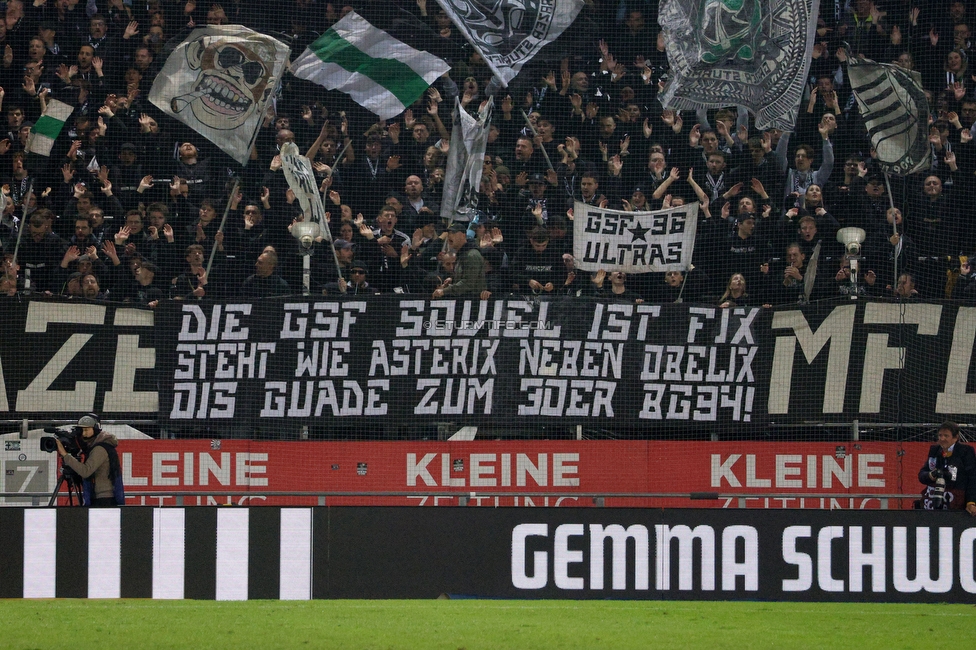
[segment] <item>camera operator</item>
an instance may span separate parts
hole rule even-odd
[[[960,510],[964,508],[971,516],[976,516],[976,451],[970,446],[959,442],[960,427],[955,422],[945,422],[940,427],[938,433],[938,444],[931,446],[926,464],[919,470],[919,481],[928,487],[923,491],[923,497],[920,504],[923,509],[941,510]]]
[[[61,441],[57,439],[57,449],[65,464],[77,473],[84,481],[84,506],[109,507],[124,504],[124,497],[121,493],[121,470],[116,449],[118,442],[116,437],[101,430],[98,416],[89,413],[80,419],[77,426],[80,433],[80,445],[85,453],[85,463],[81,462],[66,451]]]

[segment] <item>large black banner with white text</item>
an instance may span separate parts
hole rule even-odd
[[[475,423],[520,419],[619,422],[623,427],[656,422],[738,424],[753,422],[764,396],[759,365],[768,367],[757,338],[761,310],[602,303],[577,300],[417,300],[380,297],[368,300],[284,300],[222,305],[169,304],[157,314],[158,325],[175,334],[160,353],[162,377],[161,413],[173,421],[247,420],[262,423],[330,418],[422,419]]]
[[[0,307],[0,416],[4,419],[68,418],[93,410],[114,418],[162,419],[175,423],[233,427],[239,434],[284,423],[367,421],[453,422],[480,425],[566,422],[641,430],[663,426],[701,430],[816,421],[922,423],[976,415],[976,383],[971,362],[976,333],[976,307],[946,303],[834,302],[800,307],[719,309],[709,305],[617,303],[571,299],[425,300],[390,295],[362,298],[281,299],[234,303],[164,302],[154,312],[116,304],[5,299]]]

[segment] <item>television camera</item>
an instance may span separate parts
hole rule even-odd
[[[45,452],[51,453],[58,451],[57,442],[60,441],[66,452],[81,462],[81,451],[82,427],[75,426],[68,430],[51,427],[44,427],[44,433],[51,434],[40,438],[40,449]],[[52,493],[48,506],[56,505],[58,496],[62,486],[67,484],[68,500],[68,505],[83,505],[83,479],[59,457],[59,479]],[[74,502],[77,496],[77,503]]]

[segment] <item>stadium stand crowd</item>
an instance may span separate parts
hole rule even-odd
[[[976,299],[976,284],[967,257],[976,247],[971,223],[976,162],[976,76],[967,70],[975,14],[969,2],[823,1],[808,87],[794,132],[756,131],[744,109],[676,113],[662,109],[655,96],[669,76],[664,40],[657,24],[657,1],[590,0],[571,29],[526,68],[507,89],[501,89],[487,66],[432,0],[389,2],[416,15],[432,29],[427,48],[453,65],[419,102],[392,121],[378,121],[347,97],[286,74],[274,111],[269,111],[248,164],[242,168],[212,144],[155,108],[147,97],[165,58],[164,45],[197,24],[242,24],[290,42],[293,58],[354,6],[313,0],[190,2],[168,0],[8,0],[0,27],[0,95],[5,131],[0,140],[0,175],[5,203],[0,230],[5,257],[0,292],[26,291],[153,304],[164,299],[226,299],[299,293],[302,283],[299,244],[288,232],[302,212],[281,171],[280,146],[292,141],[315,163],[335,242],[317,241],[312,261],[313,294],[402,292],[434,295],[455,272],[455,255],[445,247],[440,206],[454,101],[473,112],[490,93],[495,99],[477,217],[470,223],[469,238],[481,251],[487,278],[481,297],[512,292],[595,296],[652,302],[697,301],[743,305],[788,304],[801,298],[813,250],[821,244],[812,300],[858,293],[877,297]],[[702,205],[693,269],[684,274],[576,273],[573,256],[573,206],[575,201],[622,210],[648,210],[697,201]],[[847,80],[846,60],[856,54],[920,71],[932,109],[929,141],[934,155],[932,170],[906,178],[890,177],[893,208]],[[51,97],[76,107],[49,158],[24,152],[27,135]],[[865,229],[861,281],[855,286],[836,231],[849,225]],[[235,177],[241,181],[223,231],[217,231]],[[12,256],[22,218],[25,229],[15,265]],[[25,219],[22,203],[32,185],[35,197]],[[215,261],[209,273],[204,269],[215,245]]]

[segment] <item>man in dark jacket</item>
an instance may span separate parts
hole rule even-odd
[[[938,433],[938,444],[931,446],[926,462],[920,470],[918,476],[921,483],[927,486],[920,504],[925,509],[940,509],[959,510],[964,509],[972,516],[976,516],[976,451],[970,446],[959,442],[960,427],[956,423],[946,421],[940,427]],[[935,490],[944,486],[944,496],[940,499]]]
[[[456,251],[456,262],[454,274],[450,282],[433,292],[433,298],[440,298],[444,296],[463,296],[468,295],[479,296],[487,288],[485,276],[484,260],[476,245],[468,240],[467,235],[468,223],[454,222],[448,230],[448,244],[452,250]]]
[[[288,283],[277,272],[278,259],[277,254],[271,251],[265,251],[260,254],[255,264],[255,273],[246,279],[242,287],[242,295],[251,298],[262,298],[283,295],[289,295],[290,291]]]

